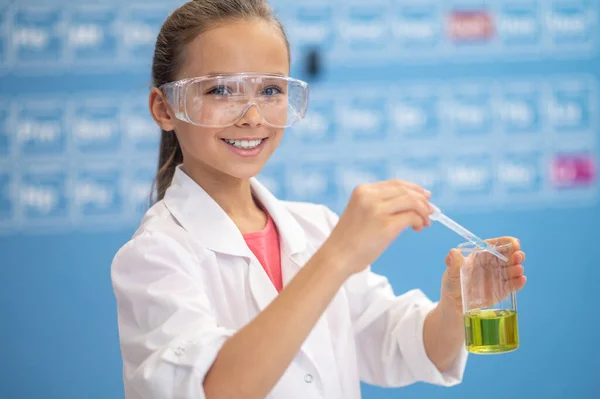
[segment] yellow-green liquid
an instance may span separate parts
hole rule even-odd
[[[517,312],[510,310],[503,310],[487,309],[483,310],[477,309],[466,313],[464,319],[465,323],[466,347],[469,352],[481,354],[499,353],[512,351],[518,348],[519,344]]]

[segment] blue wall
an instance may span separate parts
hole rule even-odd
[[[600,114],[599,2],[574,0],[304,1],[277,0],[273,2],[286,25],[293,47],[293,75],[311,83],[311,103],[306,121],[288,131],[283,144],[260,177],[282,198],[322,202],[341,213],[352,188],[358,183],[399,176],[431,188],[435,204],[482,237],[518,236],[526,253],[527,287],[518,294],[521,342],[519,351],[499,356],[471,356],[463,384],[449,389],[419,384],[393,391],[364,385],[364,398],[458,398],[481,396],[488,398],[600,398],[599,318],[595,313],[600,276],[597,226],[600,222],[598,167],[598,118]],[[0,1],[0,263],[2,270],[0,337],[0,398],[123,398],[115,308],[109,274],[113,254],[131,236],[143,212],[155,164],[158,132],[146,109],[151,57],[156,34],[164,18],[179,2],[149,1],[112,2]],[[417,286],[437,300],[445,253],[462,240],[437,224],[423,233],[403,233],[373,267],[389,277],[397,293]],[[319,73],[310,74],[309,55],[316,50]]]

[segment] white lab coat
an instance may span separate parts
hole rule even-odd
[[[202,386],[203,379],[224,342],[268,305],[278,293],[232,221],[213,199],[178,167],[173,181],[164,198],[148,211],[134,237],[119,250],[112,263],[112,280],[118,306],[118,321],[126,399],[205,398]],[[426,355],[422,338],[424,317],[435,305],[418,289],[396,297],[386,278],[372,272],[370,268],[347,280],[305,341],[292,362],[267,397],[271,399],[317,398],[338,399],[357,399],[361,397],[360,381],[381,386],[398,387],[420,381],[446,386],[457,385],[462,379],[467,357],[466,350],[447,373],[440,373]],[[285,286],[325,240],[338,219],[326,206],[277,200],[257,179],[251,179],[252,190],[273,217],[280,233],[282,277]]]

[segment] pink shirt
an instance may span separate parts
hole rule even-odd
[[[280,253],[280,245],[278,232],[274,222],[267,211],[267,224],[263,230],[256,232],[242,234],[248,246],[257,258],[265,271],[273,283],[278,292],[282,290],[281,262]]]

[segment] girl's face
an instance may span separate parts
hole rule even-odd
[[[257,108],[253,105],[236,125],[224,128],[209,128],[197,126],[178,120],[171,113],[166,123],[173,127],[165,126],[164,119],[161,127],[165,130],[175,130],[184,156],[184,168],[190,172],[207,173],[217,178],[222,178],[228,176],[239,179],[247,179],[258,174],[281,141],[284,129],[265,125]],[[200,35],[188,45],[184,63],[176,79],[218,74],[225,74],[247,72],[288,75],[289,71],[288,53],[282,34],[270,23],[259,20],[243,21],[224,24]],[[225,140],[256,140],[265,139],[259,147],[251,151],[239,151]]]

